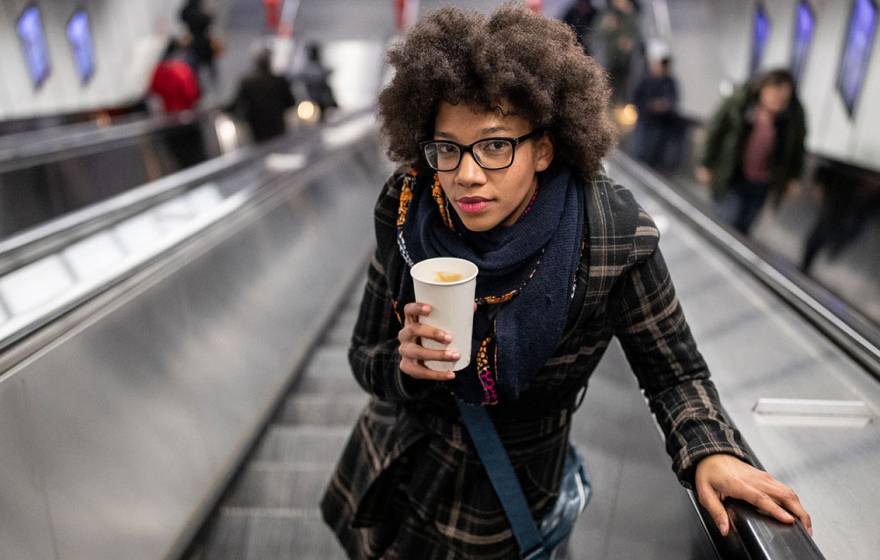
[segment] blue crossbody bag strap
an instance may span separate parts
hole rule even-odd
[[[519,546],[522,558],[529,560],[546,559],[547,553],[542,536],[533,518],[519,481],[492,421],[484,406],[469,406],[457,401],[462,419],[467,429],[486,472],[505,512]]]

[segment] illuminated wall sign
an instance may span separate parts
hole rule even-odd
[[[877,26],[878,9],[874,0],[855,0],[851,14],[847,31],[844,48],[837,77],[837,88],[851,117],[854,113],[857,101],[860,94],[867,69]]]
[[[770,23],[763,5],[759,3],[756,8],[754,16],[753,29],[752,48],[750,62],[750,75],[754,75],[758,70],[760,66],[767,41],[769,37],[771,29]]]
[[[90,30],[88,15],[85,10],[79,9],[73,13],[68,22],[66,30],[67,37],[71,47],[76,68],[82,83],[86,83],[90,80],[94,73],[94,54],[92,38]]]
[[[790,64],[790,70],[796,82],[800,82],[806,62],[815,27],[815,15],[809,3],[805,0],[801,0],[796,7],[795,23]]]
[[[50,66],[47,45],[39,9],[36,5],[31,5],[23,10],[17,21],[17,31],[22,47],[26,65],[34,87],[39,88],[48,76],[50,72]]]

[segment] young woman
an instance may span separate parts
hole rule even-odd
[[[376,248],[349,353],[354,376],[373,397],[360,417],[322,500],[322,514],[352,558],[517,558],[519,552],[503,510],[460,419],[455,399],[488,408],[536,520],[542,519],[557,499],[571,420],[580,393],[613,336],[617,336],[664,432],[674,468],[682,483],[694,486],[724,535],[730,527],[721,499],[740,497],[787,524],[799,518],[809,530],[810,519],[791,490],[754,466],[740,436],[722,412],[714,385],[690,333],[659,250],[657,229],[628,191],[603,176],[600,161],[612,144],[614,134],[605,114],[609,91],[603,71],[584,54],[568,26],[507,5],[489,17],[448,8],[425,17],[389,55],[397,73],[378,101],[391,158],[406,164],[384,185],[375,209]],[[414,300],[409,269],[416,262],[435,256],[463,257],[479,265],[472,366],[458,372],[430,370],[422,364],[429,360],[456,361],[455,340],[419,321],[432,309]],[[428,350],[419,343],[426,338],[450,344],[447,350]]]

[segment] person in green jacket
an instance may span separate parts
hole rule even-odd
[[[620,105],[629,102],[630,92],[629,82],[632,62],[634,55],[640,47],[642,38],[639,23],[639,15],[635,6],[631,0],[613,0],[603,15],[600,26],[600,37],[605,45],[605,64],[608,71],[613,92],[612,103]]]
[[[777,207],[786,192],[796,190],[803,163],[806,132],[805,113],[797,97],[793,78],[787,70],[773,70],[764,75],[756,84],[744,87],[722,102],[709,124],[707,141],[701,165],[697,170],[697,179],[711,188],[719,217],[745,235],[749,233],[769,194]]]

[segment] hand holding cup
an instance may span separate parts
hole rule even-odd
[[[400,343],[401,371],[415,378],[438,380],[449,380],[455,377],[453,371],[465,368],[470,362],[471,342],[477,269],[474,264],[462,259],[442,257],[424,260],[412,267],[412,273],[416,302],[404,306],[405,324],[398,336]]]
[[[420,323],[420,316],[430,316],[431,309],[430,305],[417,302],[407,304],[404,308],[405,324],[397,336],[400,343],[399,352],[401,358],[400,369],[403,373],[417,379],[437,380],[444,381],[454,379],[455,375],[451,370],[453,364],[459,360],[460,355],[457,351],[441,349],[429,349],[422,346],[421,340],[430,339],[441,345],[447,345],[452,342],[451,336],[441,329]],[[446,372],[427,368],[423,365],[425,361],[440,362],[448,362],[449,368]]]

